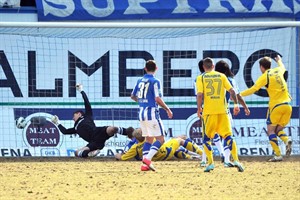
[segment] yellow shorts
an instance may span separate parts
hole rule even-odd
[[[207,115],[203,116],[203,131],[207,136],[208,137],[212,139],[214,138],[215,133],[218,133],[222,138],[226,138],[227,136],[232,135],[232,130],[231,125],[230,118],[228,114],[214,114],[210,115]]]
[[[283,104],[278,104],[271,109],[270,108],[268,109],[267,118],[267,125],[275,126],[279,125],[283,127],[285,127],[289,122],[291,117],[292,111],[292,107],[290,104],[286,103],[281,103]]]

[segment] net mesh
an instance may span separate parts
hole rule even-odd
[[[161,111],[167,137],[171,137],[186,134],[201,146],[202,138],[199,120],[196,115],[196,102],[193,85],[196,78],[200,73],[197,65],[199,60],[206,57],[212,57],[216,62],[222,59],[228,62],[235,75],[240,90],[247,89],[261,74],[258,65],[258,60],[264,56],[273,56],[280,53],[289,73],[288,85],[293,101],[294,112],[291,121],[285,131],[295,142],[293,154],[299,154],[299,44],[297,29],[293,27],[273,28],[260,27],[244,28],[240,27],[222,28],[65,28],[8,28],[0,27],[0,35],[2,41],[0,45],[1,116],[0,147],[2,151],[0,156],[73,156],[73,150],[86,145],[84,141],[76,135],[67,136],[60,133],[50,119],[54,115],[58,115],[63,125],[68,128],[73,126],[72,115],[75,110],[84,109],[83,101],[80,94],[76,92],[74,85],[78,83],[82,83],[94,110],[94,118],[97,126],[105,126],[110,125],[128,127],[128,126],[139,127],[137,106],[130,98],[130,93],[138,78],[144,74],[143,68],[146,60],[155,59],[159,68],[156,76],[162,81],[164,98],[174,113],[174,119],[168,120],[165,111]],[[233,133],[237,142],[240,155],[271,155],[272,151],[267,138],[265,121],[268,98],[256,95],[245,98],[251,111],[251,116],[245,117],[242,111],[239,116],[234,117],[234,126]],[[110,139],[100,154],[106,156],[112,155],[117,151],[121,152],[128,140],[123,136],[118,136]],[[45,116],[47,123],[39,127],[32,126],[31,119],[37,116]],[[26,122],[23,129],[17,129],[15,120],[23,116]],[[284,152],[284,144],[280,142],[282,151]]]

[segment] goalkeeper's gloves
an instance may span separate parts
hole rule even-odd
[[[84,91],[83,90],[83,85],[81,84],[76,84],[76,90],[80,92]]]
[[[60,123],[59,119],[57,115],[54,115],[51,119],[51,120],[55,125],[59,125]]]

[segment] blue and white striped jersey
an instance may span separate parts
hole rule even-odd
[[[236,93],[237,94],[241,93],[240,92],[237,83],[236,85],[236,80],[235,82],[234,78],[230,77],[227,77],[227,78],[232,86]],[[228,104],[230,99],[230,94],[227,90],[226,93],[226,98]]]
[[[138,80],[132,92],[132,95],[137,97],[138,99],[138,103],[140,108],[139,117],[140,121],[159,119],[159,113],[158,106],[155,100],[156,97],[162,97],[161,86],[160,80],[154,77],[155,76],[151,74],[147,74]]]

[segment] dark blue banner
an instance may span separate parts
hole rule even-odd
[[[105,108],[101,109],[96,107],[93,111],[93,115],[95,120],[138,120],[138,108]],[[71,120],[73,116],[74,111],[78,111],[78,108],[43,108],[14,108],[14,112],[15,118],[22,117],[26,118],[27,116],[32,114],[41,112],[59,116],[61,120]],[[251,115],[247,117],[244,113],[244,109],[241,108],[241,112],[237,116],[233,116],[234,119],[265,119],[267,114],[267,107],[248,107],[251,111]],[[172,113],[173,111],[174,116],[173,120],[185,120],[197,112],[197,108],[172,108]],[[291,119],[299,119],[299,107],[293,107]],[[160,115],[163,120],[168,119],[166,112],[161,109]],[[233,113],[232,109],[230,113]],[[84,111],[84,108],[81,109]]]
[[[275,17],[295,19],[300,19],[300,0],[200,0],[202,1],[196,0],[70,0],[66,1],[56,0],[36,0],[39,21],[72,21],[101,20],[126,20],[149,19],[188,19],[223,18],[255,18],[259,17],[263,18],[268,17]]]

